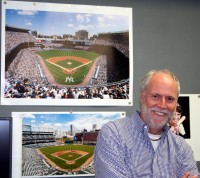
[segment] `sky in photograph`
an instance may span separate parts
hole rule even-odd
[[[120,112],[116,112],[112,113],[112,112],[92,113],[87,112],[87,113],[82,112],[82,113],[54,113],[16,113],[18,118],[22,118],[23,122],[23,125],[33,125],[31,126],[36,127],[47,128],[43,130],[51,130],[51,129],[55,130],[59,129],[63,131],[69,131],[70,129],[70,125],[74,125],[77,130],[81,130],[86,129],[91,132],[93,124],[97,124],[97,129],[101,129],[102,125],[110,121],[118,119],[122,117],[122,113]],[[15,113],[13,117],[16,117]]]
[[[84,13],[61,12],[43,11],[20,10],[10,9],[6,9],[6,24],[12,26],[20,28],[24,28],[32,31],[36,31],[40,34],[45,35],[57,35],[70,34],[74,36],[76,31],[83,30],[87,30],[89,33],[89,37],[96,35],[99,33],[116,32],[129,30],[129,19],[127,15],[115,15]]]

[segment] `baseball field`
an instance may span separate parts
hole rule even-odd
[[[86,166],[92,161],[94,152],[94,146],[83,145],[79,145],[67,144],[69,145],[55,146],[43,148],[40,148],[39,151],[47,160],[52,166],[62,171],[66,171],[64,172],[71,171],[80,171],[81,169],[81,167]]]
[[[94,70],[92,68],[95,62],[95,61],[100,55],[96,53],[79,50],[44,50],[46,51],[42,51],[36,52],[43,60],[47,68],[51,75],[54,79],[56,83],[63,85],[77,85],[83,82],[89,72],[92,73],[95,71],[90,72],[90,70]],[[48,74],[46,77],[47,77],[48,80]]]

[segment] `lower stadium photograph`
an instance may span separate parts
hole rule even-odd
[[[93,163],[94,151],[98,134],[103,124],[113,120],[125,117],[125,112],[78,112],[74,113],[66,112],[22,112],[12,112],[13,122],[13,131],[15,134],[13,141],[13,146],[12,150],[14,155],[13,160],[13,172],[18,175],[23,177],[40,176],[51,176],[82,175],[95,175],[95,171]]]

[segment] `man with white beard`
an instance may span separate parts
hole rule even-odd
[[[174,134],[169,130],[168,122],[172,117],[175,111],[180,90],[180,83],[176,76],[168,70],[161,70],[157,71],[153,70],[148,72],[141,82],[140,99],[140,106],[141,111],[136,111],[132,116],[112,121],[104,125],[99,132],[94,156],[95,174],[95,178],[175,178],[198,178],[199,174],[194,156],[191,148],[182,137]]]

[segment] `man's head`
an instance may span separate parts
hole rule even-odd
[[[161,133],[163,129],[168,122],[172,117],[176,108],[178,98],[180,91],[180,84],[178,79],[177,78],[173,73],[168,70],[161,70],[157,71],[153,70],[148,73],[142,81],[141,84],[140,96],[141,112],[141,117],[145,123],[149,126],[149,132],[153,134],[157,134]]]

